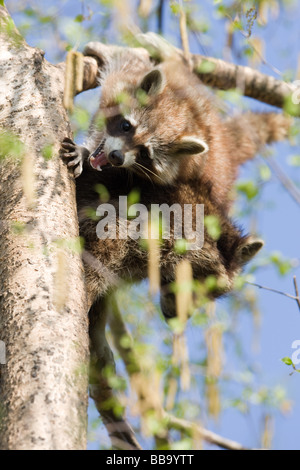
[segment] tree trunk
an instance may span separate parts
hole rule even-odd
[[[29,47],[23,40],[13,26],[5,8],[0,6],[0,236],[1,243],[0,260],[0,340],[5,343],[6,355],[6,364],[0,366],[1,433],[0,449],[86,449],[88,328],[86,298],[84,284],[84,273],[80,253],[76,246],[78,231],[75,197],[75,185],[66,168],[57,156],[61,140],[70,134],[70,125],[62,103],[63,93],[63,68],[51,65],[44,59],[42,51]],[[19,145],[14,136],[19,137]]]

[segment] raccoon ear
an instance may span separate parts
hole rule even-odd
[[[263,241],[259,239],[255,239],[252,237],[250,237],[246,239],[245,243],[238,248],[237,253],[238,256],[243,264],[246,263],[252,259],[264,245]]]
[[[164,77],[162,73],[159,69],[155,69],[145,75],[141,83],[139,88],[143,90],[147,95],[152,96],[160,94],[163,90],[165,85],[165,81]]]
[[[180,141],[175,142],[172,147],[172,150],[175,150],[176,153],[182,153],[188,155],[202,154],[207,152],[210,149],[204,140],[194,137],[190,136],[183,136]]]

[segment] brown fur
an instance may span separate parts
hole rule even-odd
[[[218,217],[222,235],[215,241],[205,230],[203,247],[180,255],[175,253],[173,238],[164,242],[161,249],[160,265],[161,277],[161,307],[166,318],[176,316],[175,297],[169,287],[176,277],[176,267],[182,258],[187,258],[191,264],[194,278],[203,286],[210,275],[218,282],[213,290],[202,289],[201,293],[210,298],[216,298],[232,289],[236,277],[246,262],[250,260],[262,246],[262,242],[243,235],[228,217],[229,193],[237,174],[238,166],[255,155],[264,144],[284,138],[290,123],[284,116],[272,113],[264,114],[247,113],[225,121],[221,120],[205,90],[195,77],[180,64],[163,64],[151,75],[151,65],[147,62],[120,56],[118,61],[111,61],[103,78],[103,87],[99,113],[95,116],[86,147],[78,147],[67,138],[62,145],[62,156],[69,159],[69,166],[73,167],[75,176],[81,175],[77,181],[77,201],[81,235],[85,241],[84,259],[88,297],[92,307],[90,311],[90,326],[91,348],[95,353],[98,370],[95,382],[103,390],[101,369],[107,364],[113,365],[113,358],[105,337],[106,313],[102,306],[106,296],[122,280],[141,280],[147,277],[147,256],[138,241],[128,238],[124,240],[99,240],[96,234],[97,221],[87,215],[86,208],[96,209],[101,202],[94,186],[100,183],[108,188],[110,195],[110,203],[116,206],[120,195],[128,195],[134,188],[140,191],[140,202],[148,207],[152,204],[204,204],[205,214]],[[114,142],[119,146],[116,150],[128,157],[120,168],[106,167],[99,172],[92,169],[87,161],[94,152],[95,162],[109,160]],[[126,135],[120,131],[120,123],[124,117],[134,124]],[[141,85],[146,95],[146,102],[141,106],[136,94]],[[99,117],[106,119],[104,128],[99,129],[96,124]],[[120,105],[118,96],[126,91],[125,99]],[[117,225],[128,223],[118,217]],[[107,411],[103,411],[100,404],[100,410],[105,420]],[[111,420],[118,423],[119,417],[113,416]],[[129,435],[125,440],[132,444]]]
[[[148,207],[152,203],[205,204],[205,215],[214,215],[219,218],[223,233],[217,243],[205,233],[205,243],[201,250],[187,252],[185,256],[191,261],[195,278],[204,281],[210,274],[222,280],[223,288],[216,291],[212,296],[218,296],[232,288],[234,278],[246,260],[239,255],[248,242],[257,249],[252,252],[253,256],[260,246],[254,244],[244,237],[228,218],[227,211],[230,202],[228,196],[237,175],[239,165],[254,156],[264,144],[285,138],[291,121],[283,115],[272,113],[257,114],[250,112],[226,120],[222,120],[205,88],[193,74],[181,63],[168,62],[154,68],[149,63],[129,54],[122,54],[108,64],[102,79],[102,91],[99,111],[95,116],[85,148],[67,143],[62,154],[72,159],[69,165],[75,166],[75,176],[81,173],[83,159],[86,167],[77,184],[77,199],[80,218],[80,229],[86,243],[86,251],[91,255],[86,266],[87,286],[93,302],[98,295],[103,295],[122,278],[141,279],[147,276],[146,257],[138,242],[131,240],[99,240],[96,235],[96,222],[87,217],[85,211],[86,206],[95,208],[100,203],[93,186],[100,182],[107,187],[111,196],[110,202],[117,204],[118,196],[128,194],[135,187],[141,192],[141,203]],[[174,253],[174,240],[163,245],[161,261],[162,284],[175,280],[175,267],[181,257]],[[124,164],[117,168],[105,166],[100,172],[93,170],[87,162],[90,154],[99,155],[109,162],[111,150],[119,150],[124,157]],[[129,132],[123,132],[121,125],[125,118],[132,124]],[[104,119],[104,127],[97,127],[98,118]],[[98,260],[98,269],[90,259]]]
[[[291,122],[289,117],[275,113],[246,113],[227,120],[222,120],[205,88],[199,81],[181,62],[166,62],[153,69],[144,64],[133,74],[124,71],[123,66],[109,70],[103,84],[99,113],[106,121],[106,126],[100,130],[94,128],[87,143],[88,148],[92,153],[101,142],[107,142],[111,136],[115,137],[119,147],[125,158],[124,166],[146,178],[150,178],[158,185],[167,185],[179,181],[186,183],[197,175],[201,181],[209,183],[212,188],[212,195],[219,204],[228,205],[228,194],[237,175],[239,165],[254,157],[265,144],[284,139],[287,135]],[[133,123],[131,131],[127,133],[120,131],[120,123],[124,116]],[[142,90],[144,94],[142,104],[138,90]],[[204,148],[198,147],[196,142],[203,142]],[[128,153],[135,155],[126,160]],[[120,96],[124,100],[120,104]]]
[[[212,198],[210,185],[203,182],[199,189],[199,180],[196,176],[187,183],[177,182],[173,185],[153,187],[153,183],[133,174],[129,179],[127,171],[122,169],[108,168],[99,173],[87,168],[77,181],[77,196],[81,235],[85,240],[85,249],[92,257],[85,257],[87,285],[90,301],[94,302],[98,297],[104,295],[117,285],[122,280],[138,281],[147,277],[147,254],[138,241],[130,239],[124,240],[99,240],[96,234],[96,226],[99,221],[86,216],[86,208],[96,208],[100,203],[99,196],[93,189],[96,183],[103,183],[110,189],[110,202],[118,209],[118,196],[127,195],[134,189],[138,189],[140,193],[140,202],[150,209],[150,204],[161,204],[166,203],[170,206],[175,202],[181,205],[188,204],[204,204],[205,215],[213,215],[218,217],[222,232],[220,237],[217,241],[212,239],[205,229],[204,244],[202,249],[188,251],[183,255],[179,255],[174,252],[174,239],[164,241],[161,251],[160,265],[162,285],[166,286],[175,280],[176,266],[182,258],[187,258],[191,263],[195,279],[203,283],[208,276],[214,276],[219,282],[219,288],[209,294],[213,299],[227,292],[232,288],[235,277],[241,270],[247,259],[239,255],[240,250],[251,243],[249,237],[244,237],[239,229],[231,222],[223,208],[215,203]],[[172,310],[164,311],[165,316],[173,316],[175,312],[175,303]],[[118,219],[118,224],[123,224],[127,221]],[[164,293],[168,296],[169,291],[166,287]],[[100,263],[95,265],[95,259]]]

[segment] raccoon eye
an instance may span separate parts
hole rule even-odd
[[[132,127],[131,123],[127,120],[122,120],[120,124],[120,127],[121,131],[125,132],[129,132],[130,131]]]

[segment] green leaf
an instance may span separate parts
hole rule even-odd
[[[261,179],[264,181],[269,181],[271,178],[271,172],[270,168],[266,165],[261,165],[259,169]]]
[[[26,16],[30,17],[34,17],[36,16],[36,12],[31,8],[27,8],[23,11]]]
[[[96,214],[96,210],[94,208],[90,207],[86,207],[85,210],[85,215],[89,218],[94,221],[98,221],[99,219],[99,218]]]
[[[170,6],[171,11],[174,15],[178,15],[180,12],[180,5],[177,3],[172,3]]]
[[[188,249],[188,244],[186,240],[184,239],[179,239],[175,241],[174,251],[179,254],[185,254]]]
[[[52,23],[53,21],[53,17],[50,15],[46,15],[48,16],[44,16],[40,17],[40,22],[43,24]]]
[[[98,184],[96,185],[95,186],[95,191],[99,194],[101,202],[104,203],[108,202],[110,198],[110,195],[106,187],[102,184]]]
[[[14,234],[20,235],[23,234],[26,229],[26,223],[24,222],[17,221],[13,221],[11,225],[12,230]]]
[[[289,114],[293,116],[299,116],[300,114],[300,105],[294,102],[293,97],[293,93],[292,95],[285,97],[285,99],[283,109]]]
[[[293,265],[291,261],[287,259],[283,258],[282,254],[279,252],[272,252],[270,256],[270,261],[277,267],[279,274],[284,275],[288,273],[292,268]]]
[[[292,366],[294,365],[292,360],[288,357],[285,357],[280,360],[285,364],[289,366],[292,365]]]
[[[292,166],[300,166],[300,155],[295,155],[293,156],[292,156],[288,159],[288,163]]]
[[[193,440],[190,438],[184,438],[184,439],[172,443],[171,445],[171,449],[174,450],[191,450],[193,447]]]
[[[80,14],[76,16],[74,20],[75,22],[82,23],[80,22],[84,21],[85,18],[84,17],[82,14]]]
[[[241,182],[237,184],[237,190],[241,193],[242,193],[246,196],[248,200],[252,200],[253,199],[258,195],[259,191],[257,186],[251,181],[244,181],[246,182]]]
[[[221,233],[221,229],[218,216],[210,215],[205,217],[204,222],[205,226],[210,237],[214,239],[212,240],[218,240],[220,237]]]
[[[53,155],[53,146],[52,144],[48,144],[42,148],[42,155],[46,161],[52,159]]]
[[[206,73],[210,73],[215,70],[216,66],[217,65],[208,60],[203,60],[200,65],[196,68],[197,73],[201,73],[205,74]]]
[[[87,131],[89,127],[90,121],[90,115],[87,110],[81,107],[77,106],[76,106],[73,113],[72,118],[72,119],[76,121],[76,123],[82,131]]]
[[[20,158],[24,152],[24,145],[19,139],[19,138],[12,133],[7,131],[0,131],[0,160],[5,158],[8,157],[16,158]]]
[[[140,190],[138,189],[134,189],[129,193],[128,197],[127,202],[128,200],[128,207],[134,204],[135,204],[139,203],[140,199]]]

